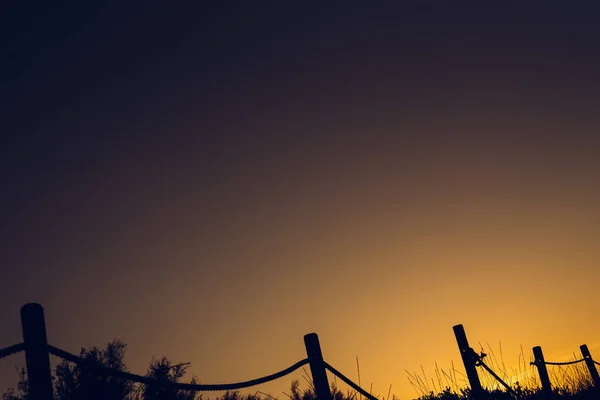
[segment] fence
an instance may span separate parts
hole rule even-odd
[[[307,354],[306,358],[279,372],[259,378],[242,382],[226,384],[192,384],[165,382],[146,376],[142,376],[119,370],[109,368],[82,358],[48,344],[47,339],[43,307],[35,303],[28,303],[21,308],[21,317],[23,342],[0,350],[0,359],[25,350],[26,367],[29,381],[29,395],[31,400],[54,400],[51,371],[49,355],[51,354],[89,369],[98,375],[117,378],[139,383],[190,391],[220,391],[235,390],[257,385],[281,378],[291,373],[304,365],[309,364],[315,393],[318,400],[332,400],[326,370],[328,370],[363,396],[369,400],[378,400],[330,365],[324,361],[317,333],[311,333],[304,336],[304,341]]]
[[[190,391],[219,391],[236,390],[269,382],[286,376],[304,365],[309,364],[317,400],[332,400],[326,371],[328,370],[368,400],[378,400],[326,362],[324,361],[317,333],[311,333],[304,336],[304,342],[307,354],[306,358],[279,372],[259,378],[242,382],[226,384],[193,384],[166,382],[146,376],[137,375],[120,370],[112,369],[77,356],[48,344],[43,307],[35,303],[28,303],[21,308],[21,315],[23,342],[5,348],[0,350],[0,359],[24,351],[29,382],[30,400],[54,400],[49,354],[53,355],[87,368],[98,375],[117,378],[139,383]],[[457,325],[453,328],[474,400],[484,400],[487,396],[478,377],[477,367],[482,367],[506,388],[507,392],[518,398],[518,394],[491,369],[484,361],[485,354],[477,354],[469,345],[463,325]],[[593,359],[585,343],[580,348],[583,358],[567,362],[551,362],[545,361],[540,345],[533,348],[534,360],[531,364],[536,366],[539,372],[543,395],[550,397],[552,389],[546,365],[567,365],[585,362],[590,374],[593,385],[600,398],[600,377],[596,368],[600,363]]]
[[[481,384],[477,371],[477,367],[482,367],[488,372],[511,394],[517,399],[519,395],[487,365],[483,360],[486,355],[484,353],[478,354],[469,345],[463,325],[456,325],[453,328],[460,352],[465,368],[468,381],[475,400],[482,400],[486,398],[486,393]],[[598,393],[598,398],[600,398],[600,377],[596,368],[600,363],[592,359],[588,346],[584,344],[579,347],[583,356],[581,359],[567,362],[549,362],[545,360],[540,346],[533,347],[534,360],[531,364],[537,367],[542,387],[542,396],[548,400],[552,394],[552,388],[546,365],[570,365],[585,362],[591,378],[594,388]]]

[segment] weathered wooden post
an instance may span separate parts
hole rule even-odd
[[[332,400],[332,396],[330,390],[325,367],[321,349],[317,333],[311,333],[304,336],[304,340],[312,376],[313,378],[313,383],[317,400]]]
[[[544,357],[542,350],[540,346],[536,346],[532,348],[534,356],[534,365],[537,367],[542,387],[542,392],[545,398],[550,398],[552,391],[551,384]]]
[[[483,400],[485,397],[485,393],[482,387],[477,373],[474,356],[474,350],[469,345],[464,328],[461,324],[452,327],[458,344],[459,349],[465,368],[466,372],[473,395],[476,400]]]
[[[44,312],[42,306],[35,303],[27,303],[21,309],[21,313],[22,331],[25,350],[26,365],[30,388],[30,392],[32,400],[53,400],[53,393],[51,373],[44,316]]]
[[[580,348],[582,354],[591,376],[594,386],[598,390],[600,390],[600,377],[595,365],[588,348],[584,343]]]

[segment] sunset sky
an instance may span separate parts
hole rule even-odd
[[[452,327],[462,323],[474,348],[501,343],[506,364],[516,367],[521,346],[529,358],[532,346],[541,345],[548,361],[567,359],[586,342],[593,356],[600,361],[600,321],[597,302],[600,285],[600,120],[600,32],[591,10],[552,7],[466,9],[447,1],[330,3],[309,2],[124,2],[115,1],[59,8],[48,5],[3,12],[0,89],[1,176],[0,262],[2,273],[0,348],[22,341],[19,310],[24,303],[39,302],[45,307],[49,342],[71,353],[121,337],[129,346],[126,361],[130,371],[143,375],[151,358],[166,355],[175,362],[191,362],[190,372],[202,383],[230,383],[274,373],[306,357],[302,336],[313,331],[319,334],[325,360],[356,382],[358,356],[363,387],[385,397],[389,388],[403,400],[417,397],[405,371],[433,374],[435,365],[448,370],[452,361],[463,371]],[[0,393],[17,382],[16,365],[24,365],[23,354],[0,360]],[[300,371],[273,383],[252,388],[284,399],[292,379],[304,380]]]

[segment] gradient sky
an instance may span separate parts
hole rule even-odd
[[[176,362],[192,362],[190,370],[203,383],[235,382],[274,373],[305,357],[303,334],[318,332],[326,361],[354,380],[359,357],[362,385],[386,396],[389,386],[402,400],[417,396],[406,374],[461,363],[451,326],[463,323],[473,347],[501,342],[506,363],[516,366],[521,345],[529,358],[532,346],[541,345],[549,361],[567,358],[585,342],[600,360],[600,322],[597,305],[600,276],[600,144],[598,110],[600,103],[600,35],[591,10],[538,8],[467,9],[444,2],[391,3],[343,2],[343,6],[310,6],[303,2],[221,2],[217,5],[118,1],[59,8],[13,9],[3,12],[0,91],[1,177],[0,263],[4,272],[0,300],[0,348],[21,341],[19,307],[30,301],[45,306],[49,343],[71,352],[120,337],[130,346],[126,361],[132,372],[143,374],[152,357],[166,355]],[[16,383],[15,365],[25,363],[21,355],[0,360],[1,390]],[[255,389],[281,397],[295,375]]]

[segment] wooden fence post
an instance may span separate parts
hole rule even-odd
[[[32,400],[53,400],[53,393],[51,373],[44,316],[44,311],[41,305],[34,303],[29,303],[24,305],[21,309],[22,334],[25,347],[25,353],[27,372],[29,383],[29,387]]]
[[[313,379],[313,383],[317,400],[332,400],[332,396],[330,390],[323,358],[318,336],[316,333],[311,333],[304,336],[304,340],[311,371]]]
[[[458,344],[459,349],[465,368],[466,372],[473,395],[476,400],[480,400],[484,399],[485,395],[478,376],[475,363],[475,359],[473,357],[473,351],[470,347],[468,342],[464,328],[461,324],[452,327]]]
[[[591,376],[594,386],[598,390],[600,390],[600,377],[595,365],[588,348],[587,345],[583,344],[580,347],[582,354]]]
[[[552,392],[551,384],[548,373],[547,368],[542,350],[540,346],[536,346],[532,348],[534,356],[534,363],[538,370],[542,387],[542,391],[545,398],[549,398],[551,396]]]

